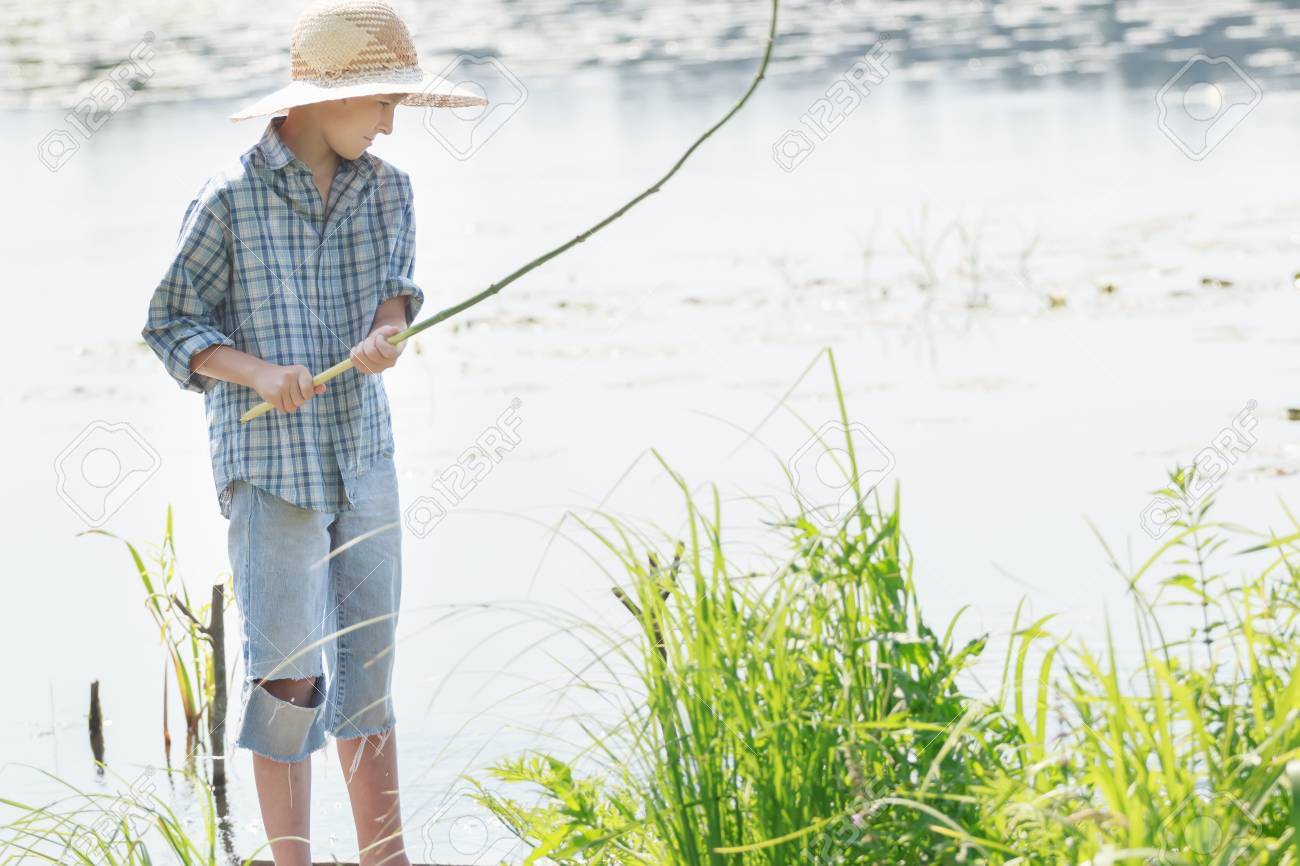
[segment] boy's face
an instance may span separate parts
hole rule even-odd
[[[380,133],[392,134],[394,119],[394,111],[402,94],[384,94],[382,95],[354,97],[321,103],[320,114],[322,133],[330,147],[342,157],[350,160],[358,158],[373,142]]]

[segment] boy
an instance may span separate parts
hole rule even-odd
[[[218,506],[230,523],[228,544],[236,598],[243,622],[243,712],[235,744],[251,751],[261,811],[276,866],[309,866],[310,755],[333,735],[345,773],[363,865],[409,866],[402,839],[391,680],[401,580],[400,516],[389,405],[379,374],[395,365],[405,346],[386,340],[412,322],[424,301],[414,281],[414,212],[409,176],[366,151],[379,133],[391,134],[396,104],[436,107],[483,105],[486,100],[453,94],[448,82],[421,71],[406,27],[388,4],[371,0],[314,3],[297,19],[291,42],[292,82],[230,118],[272,116],[258,143],[207,182],[187,208],[173,262],[153,294],[142,335],[181,389],[204,393]],[[311,377],[346,354],[352,357],[356,371],[315,386]],[[278,410],[241,425],[240,414],[264,399]]]

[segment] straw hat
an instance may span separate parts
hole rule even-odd
[[[350,97],[391,93],[404,93],[398,104],[431,107],[458,107],[487,105],[485,98],[455,92],[455,83],[421,69],[408,29],[392,7],[382,0],[319,0],[304,10],[296,21],[291,38],[291,83],[229,115],[232,121],[269,115],[285,115],[290,107]]]

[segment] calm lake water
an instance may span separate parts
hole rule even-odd
[[[485,854],[457,775],[548,740],[585,701],[563,686],[586,653],[562,626],[566,616],[625,626],[596,545],[570,517],[597,508],[680,533],[681,497],[647,449],[653,447],[694,486],[717,482],[738,557],[782,551],[756,503],[790,502],[780,464],[799,461],[810,432],[837,417],[823,347],[833,347],[852,420],[866,431],[885,491],[898,481],[925,614],[936,628],[969,603],[959,635],[994,634],[979,682],[992,689],[1014,609],[1023,597],[1064,631],[1097,640],[1111,616],[1122,649],[1132,654],[1126,593],[1089,521],[1127,564],[1159,546],[1143,526],[1153,489],[1247,411],[1254,442],[1225,476],[1220,515],[1262,530],[1288,526],[1279,502],[1295,497],[1300,456],[1294,422],[1300,222],[1293,8],[1277,3],[1217,4],[1211,16],[1170,4],[1075,4],[1068,14],[1012,4],[872,4],[870,28],[856,6],[786,6],[777,66],[750,103],[655,196],[609,228],[465,314],[424,334],[385,380],[392,400],[404,505],[409,509],[474,440],[513,406],[522,439],[434,528],[408,527],[396,695],[408,840],[414,853],[468,864]],[[5,278],[16,307],[4,382],[13,455],[3,552],[12,572],[0,617],[8,693],[0,708],[0,794],[38,801],[59,790],[28,764],[96,789],[84,725],[89,681],[103,687],[108,762],[127,779],[161,762],[161,653],[124,548],[110,539],[75,536],[87,526],[57,488],[59,455],[92,423],[129,423],[159,463],[104,526],[132,541],[156,540],[171,502],[184,578],[195,596],[227,569],[225,526],[213,497],[201,397],[175,388],[138,337],[149,295],[166,266],[186,202],[215,167],[253,144],[264,125],[225,121],[256,75],[280,76],[283,58],[255,59],[291,25],[292,11],[228,4],[185,8],[56,3],[4,11],[5,131],[16,205],[5,214]],[[525,91],[469,156],[419,109],[405,109],[375,152],[411,173],[418,198],[418,271],[428,314],[469,296],[598,220],[660,176],[744,91],[765,23],[763,4],[702,4],[687,21],[649,5],[526,2],[411,12],[423,53],[498,52]],[[151,82],[87,139],[65,120],[79,84],[121,61],[143,29],[155,33],[157,61]],[[331,749],[315,758],[316,853],[345,855],[354,841],[342,778]],[[261,833],[248,756],[231,761],[231,810],[238,851],[251,852]],[[842,83],[863,56],[875,75],[850,109]],[[37,146],[60,128],[75,136],[53,172]]]

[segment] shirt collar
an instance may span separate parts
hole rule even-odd
[[[255,149],[259,156],[264,167],[277,171],[291,164],[297,171],[310,173],[310,168],[289,149],[280,136],[279,129],[286,117],[282,116],[274,116],[268,123],[260,140]],[[375,157],[364,151],[356,160],[350,160],[340,157],[341,164],[347,168],[367,176],[373,173]]]

